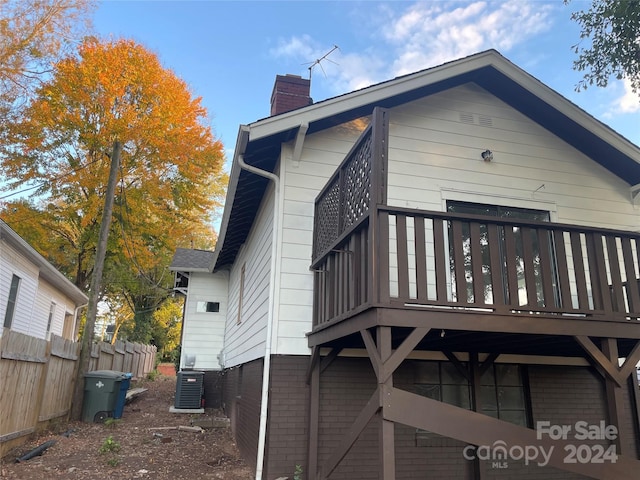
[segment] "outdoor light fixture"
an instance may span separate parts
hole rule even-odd
[[[481,153],[482,158],[485,162],[489,162],[493,160],[493,153],[489,150],[487,148],[487,150]]]

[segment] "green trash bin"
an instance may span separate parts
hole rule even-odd
[[[113,417],[120,392],[120,385],[126,375],[122,372],[109,370],[98,370],[89,372],[84,375],[85,381],[84,392],[83,411],[82,420],[86,422],[102,423],[109,417]]]

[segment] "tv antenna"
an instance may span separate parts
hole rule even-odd
[[[309,80],[311,80],[313,68],[319,65],[326,77],[326,73],[323,68],[321,62],[326,60],[337,65],[337,63],[332,61],[327,58],[330,54],[339,49],[338,45],[334,45],[332,49],[326,53],[326,54],[312,62],[306,63],[311,66],[308,67],[309,73]]]

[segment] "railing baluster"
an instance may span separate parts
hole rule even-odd
[[[371,276],[369,275],[370,267],[367,254],[368,250],[368,239],[369,237],[368,228],[360,230],[359,237],[360,252],[359,256],[361,260],[360,263],[360,268],[358,269],[360,277],[360,285],[359,306],[372,300],[368,295],[369,291],[369,285],[371,281]]]
[[[373,282],[378,284],[378,292],[376,298],[371,300],[383,303],[389,303],[390,299],[389,259],[389,216],[388,212],[380,212],[374,212],[374,215],[378,215],[379,221],[378,225],[379,231],[377,258],[379,268],[377,272],[374,271],[372,277]]]
[[[609,313],[613,311],[607,275],[602,239],[602,234],[597,234],[590,232],[586,236],[591,282],[594,301],[594,308],[604,310],[604,312]]]
[[[501,243],[498,224],[487,224],[488,238],[490,261],[490,267],[493,303],[495,305],[505,305],[506,301],[504,289],[505,288],[504,283],[503,268],[500,245]]]
[[[610,287],[613,310],[619,312],[625,312],[626,308],[625,305],[622,281],[616,237],[607,234],[606,239],[607,252],[609,261],[609,265],[611,280],[611,287]]]
[[[626,277],[626,285],[627,299],[629,304],[628,313],[640,313],[640,298],[639,283],[637,278],[631,241],[630,237],[624,237],[621,239]]]
[[[462,222],[458,220],[452,220],[451,224],[453,252],[453,269],[455,277],[456,291],[456,297],[458,302],[468,302],[467,284],[466,279],[465,259],[462,228]]]
[[[347,251],[348,250],[347,276],[346,309],[345,311],[349,311],[356,306],[355,300],[356,290],[356,284],[355,265],[357,261],[355,254],[357,240],[357,234],[354,234],[349,238]]]
[[[407,301],[409,300],[409,279],[407,235],[406,215],[397,215],[396,218],[397,267],[398,271],[398,293],[399,299]]]
[[[582,249],[581,241],[579,232],[571,232],[570,234],[573,264],[575,273],[576,287],[578,299],[578,309],[583,310],[589,310],[589,305],[586,280],[586,275],[584,265],[584,255]]]
[[[553,267],[553,257],[549,240],[552,234],[550,230],[539,228],[537,231],[539,245],[539,249],[542,289],[544,300],[543,306],[548,307],[558,307],[555,293],[554,284],[557,279],[556,271]]]
[[[336,305],[337,301],[336,296],[337,285],[336,284],[337,280],[336,263],[336,259],[334,254],[329,256],[329,288],[328,296],[329,302],[329,307],[328,311],[330,318],[337,316],[337,310]]]
[[[538,307],[537,288],[535,274],[535,268],[534,259],[535,253],[533,247],[532,229],[528,227],[521,227],[520,230],[522,246],[523,249],[522,256],[524,267],[525,288],[527,296],[527,305],[533,308]]]
[[[416,297],[418,301],[424,301],[428,300],[427,274],[426,257],[425,224],[424,219],[425,218],[416,216],[414,219],[415,252],[416,284]]]
[[[444,221],[438,217],[433,220],[433,231],[434,249],[435,265],[436,287],[436,300],[439,302],[448,302],[447,289],[447,276],[449,268],[447,261],[448,256],[445,250],[444,233]]]
[[[480,225],[478,222],[470,222],[470,247],[472,274],[474,299],[474,304],[485,304],[485,290],[483,270],[483,264],[481,238]]]
[[[335,256],[337,264],[337,277],[336,306],[336,313],[339,315],[343,313],[344,309],[345,286],[345,270],[344,266],[345,261],[345,257],[344,253],[342,249],[335,252]]]
[[[508,291],[508,305],[515,306],[519,306],[518,283],[517,266],[516,264],[517,260],[515,236],[514,231],[512,226],[507,225],[504,229],[505,258],[506,262],[506,271]]]
[[[559,299],[560,307],[565,310],[573,309],[573,304],[570,285],[569,272],[567,260],[567,254],[565,244],[564,230],[553,231],[553,239],[555,248],[557,269],[559,274]]]

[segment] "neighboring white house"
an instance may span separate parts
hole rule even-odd
[[[0,313],[3,319],[3,327],[39,338],[48,339],[51,333],[74,341],[78,326],[78,311],[87,304],[88,297],[4,222],[0,220]]]
[[[175,292],[185,297],[185,301],[182,325],[180,369],[187,368],[201,370],[221,370],[220,356],[223,346],[225,321],[227,309],[227,289],[228,279],[226,273],[211,274],[213,252],[202,250],[178,248],[175,253],[169,269],[175,272]]]

